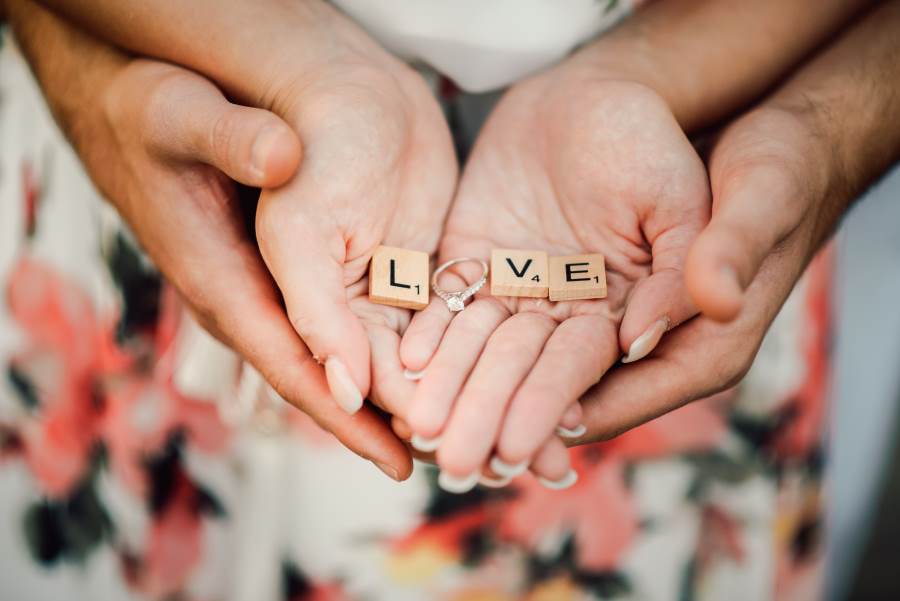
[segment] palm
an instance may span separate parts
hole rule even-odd
[[[575,90],[561,84],[554,70],[513,88],[499,104],[483,130],[464,172],[440,248],[439,260],[489,256],[492,248],[540,249],[558,255],[600,253],[605,255],[609,293],[606,299],[552,303],[544,299],[492,297],[485,287],[441,338],[426,331],[435,321],[433,316],[417,318],[404,341],[404,362],[439,373],[422,381],[416,399],[462,392],[448,424],[441,449],[447,461],[468,468],[471,462],[454,461],[453,456],[477,457],[462,432],[466,416],[466,377],[473,365],[457,366],[454,376],[441,364],[444,347],[454,344],[453,329],[464,330],[477,350],[473,380],[482,364],[495,380],[502,369],[522,374],[508,394],[499,390],[495,398],[499,454],[514,461],[527,458],[550,435],[566,407],[592,386],[619,357],[619,331],[624,319],[638,333],[621,337],[632,340],[662,315],[679,322],[694,313],[682,285],[681,268],[689,244],[707,219],[709,194],[705,168],[662,101],[646,89],[630,84],[582,81]],[[427,409],[410,415],[411,426],[432,434],[441,430],[439,420],[424,413],[448,416],[425,403]],[[459,274],[470,283],[478,274],[474,264],[462,264]],[[479,385],[480,412],[472,411],[484,422],[484,391]],[[545,329],[546,334],[530,334],[526,328]],[[515,349],[505,357],[503,346]]]
[[[373,252],[381,244],[434,252],[456,181],[457,166],[448,129],[435,99],[420,76],[366,39],[354,42],[368,45],[365,54],[354,53],[330,65],[311,82],[284,84],[288,97],[276,108],[296,130],[305,149],[301,168],[289,184],[261,195],[257,223],[261,251],[285,298],[286,309],[297,331],[320,361],[337,356],[348,368],[354,382],[364,396],[369,390],[370,355],[367,322],[390,325],[393,332],[409,320],[409,312],[369,305],[366,299],[366,271]]]

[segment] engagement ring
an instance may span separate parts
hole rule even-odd
[[[486,261],[475,258],[458,258],[446,262],[436,269],[432,277],[432,288],[435,294],[444,300],[447,304],[448,309],[452,312],[457,312],[462,311],[465,307],[465,301],[476,293],[486,282],[489,269]],[[461,291],[456,291],[452,292],[444,290],[438,286],[438,279],[441,273],[450,267],[457,264],[470,261],[479,263],[481,265],[483,272],[481,276],[475,283]]]

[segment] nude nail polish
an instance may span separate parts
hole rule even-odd
[[[415,371],[408,369],[404,369],[403,375],[407,379],[411,381],[417,381],[421,379],[424,375],[424,370]]]
[[[325,363],[326,378],[331,392],[335,400],[341,408],[351,415],[357,412],[363,406],[363,398],[358,388],[354,382],[347,368],[341,360],[335,356],[331,356]]]
[[[480,471],[476,471],[466,476],[462,477],[454,476],[446,472],[441,471],[438,478],[438,485],[444,490],[452,493],[461,494],[470,491],[478,482],[481,476]]]
[[[523,473],[528,467],[529,463],[528,459],[518,464],[512,465],[506,463],[498,457],[494,456],[489,463],[491,470],[502,477],[511,478],[515,477]]]
[[[482,475],[479,480],[479,485],[489,488],[493,488],[497,489],[502,488],[506,486],[510,483],[512,479],[507,477],[496,478],[492,478],[487,476]]]
[[[632,343],[629,349],[628,355],[622,359],[622,363],[630,363],[641,359],[649,355],[658,344],[664,333],[668,330],[670,323],[669,318],[664,316],[656,321],[642,334]]]
[[[439,447],[441,442],[441,437],[439,436],[432,438],[426,438],[416,434],[413,434],[410,442],[414,449],[422,452],[429,453],[436,451]]]
[[[555,481],[540,477],[537,478],[540,484],[546,488],[553,490],[563,490],[571,487],[578,481],[578,473],[574,469],[570,469],[565,476],[559,480]]]
[[[586,427],[582,424],[580,424],[574,428],[570,429],[559,426],[555,429],[558,435],[564,438],[572,439],[576,439],[580,437],[586,433]]]

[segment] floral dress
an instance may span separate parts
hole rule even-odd
[[[221,365],[232,377],[192,380],[178,375],[198,340],[213,349],[115,215],[95,191],[49,115],[21,56],[8,40],[0,50],[0,514],[0,599],[12,601],[236,601],[367,600],[406,601],[754,600],[818,598],[822,555],[822,437],[829,369],[829,256],[819,256],[784,306],[746,379],[732,392],[690,405],[609,441],[571,450],[580,481],[567,491],[549,491],[524,475],[503,490],[477,489],[462,496],[438,489],[434,468],[418,464],[410,481],[395,484],[345,449],[302,414],[269,395],[253,373],[225,360]]]

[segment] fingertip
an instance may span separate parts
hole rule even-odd
[[[443,425],[442,421],[435,414],[429,405],[419,402],[414,402],[410,409],[407,423],[411,431],[423,439],[430,440],[438,438],[442,431]]]
[[[296,172],[300,164],[302,153],[302,147],[299,139],[293,130],[285,124],[279,121],[265,126],[258,134],[252,146],[251,155],[251,163],[259,179],[259,186],[268,188],[280,186],[288,181]]]
[[[690,297],[704,315],[716,321],[725,322],[733,320],[741,311],[745,292],[740,282],[736,268],[728,263],[716,259],[712,253],[704,254],[703,248],[698,245],[689,256],[685,272],[686,285]]]

